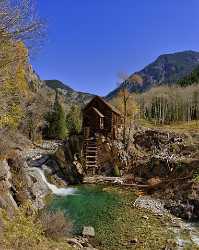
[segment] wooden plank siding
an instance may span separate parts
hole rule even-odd
[[[103,158],[101,153],[102,149],[101,140],[97,135],[102,135],[109,138],[114,139],[117,137],[117,132],[122,123],[122,116],[116,108],[111,106],[110,104],[105,101],[100,97],[97,96],[92,99],[90,103],[89,102],[83,111],[83,119],[84,141],[84,150],[85,164],[87,175],[93,175],[97,173],[102,164]]]
[[[96,96],[96,97],[92,99],[90,103],[84,108],[83,113],[83,128],[90,128],[90,134],[92,137],[95,133],[99,133],[102,134],[106,137],[108,136],[113,137],[115,132],[117,129],[121,124],[121,114],[113,107],[108,103],[105,101],[100,97]],[[100,119],[103,119],[103,129],[101,126]]]

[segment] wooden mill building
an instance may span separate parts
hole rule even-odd
[[[100,154],[99,149],[98,140],[96,139],[103,135],[106,138],[115,139],[119,136],[119,131],[121,128],[123,119],[122,115],[116,108],[99,96],[95,96],[86,106],[83,110],[83,120],[84,142],[85,146],[84,149],[86,160],[86,169],[92,169],[94,174],[94,170],[98,167],[98,155]]]

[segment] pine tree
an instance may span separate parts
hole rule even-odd
[[[47,133],[47,137],[54,139],[59,139],[61,140],[66,138],[68,133],[67,134],[67,130],[65,120],[65,114],[63,109],[59,102],[58,98],[58,94],[56,93],[55,101],[54,103],[53,110],[47,114],[46,119],[48,124]]]
[[[70,135],[79,134],[81,132],[82,126],[82,121],[81,110],[77,105],[73,105],[75,106],[72,106],[69,112],[66,117],[66,125]]]

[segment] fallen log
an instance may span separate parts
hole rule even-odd
[[[130,187],[145,188],[149,187],[149,185],[140,184],[134,183],[129,183],[131,184],[124,182],[129,179],[123,177],[115,177],[99,176],[93,176],[89,177],[85,177],[83,180],[83,183],[86,184],[92,184],[109,183],[114,185],[118,185]]]
[[[181,177],[173,179],[161,179],[160,182],[159,182],[152,184],[153,183],[146,184],[132,183],[128,183],[128,177],[118,177],[100,176],[96,176],[84,177],[83,182],[85,184],[98,184],[109,183],[114,185],[118,185],[128,187],[142,188],[151,189],[157,188],[163,185],[167,184],[167,185],[179,180],[183,180],[188,179],[190,178],[190,174],[189,176]]]
[[[124,178],[122,177],[115,177],[99,176],[89,176],[91,177],[86,177],[83,179],[83,183],[93,184],[96,183],[96,184],[99,183],[109,182],[112,183],[122,183],[124,182]]]

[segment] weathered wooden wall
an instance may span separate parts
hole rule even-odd
[[[90,127],[92,132],[100,132],[104,134],[106,136],[110,135],[113,136],[113,133],[114,129],[118,129],[116,128],[121,125],[121,119],[120,115],[117,114],[99,98],[94,98],[87,106],[84,110],[83,113],[83,127]],[[99,116],[97,116],[92,108],[93,107],[95,107],[98,111],[104,115],[104,129],[100,129],[100,123]]]

